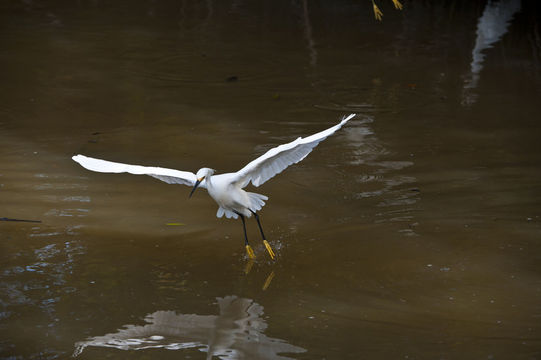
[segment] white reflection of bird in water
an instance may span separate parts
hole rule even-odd
[[[501,1],[488,1],[482,15],[479,19],[477,27],[477,35],[475,45],[472,51],[472,59],[469,77],[465,81],[462,103],[464,105],[470,105],[476,102],[477,96],[471,91],[477,87],[485,56],[483,53],[484,50],[492,47],[494,43],[498,42],[507,31],[510,23],[513,17],[521,8],[520,0],[503,0]]]
[[[207,353],[207,360],[215,356],[223,360],[246,359],[274,359],[283,360],[292,358],[277,355],[281,353],[303,353],[305,349],[289,344],[283,340],[267,337],[263,333],[268,326],[262,317],[263,307],[252,300],[233,296],[227,296],[223,298],[217,298],[219,309],[219,315],[178,314],[173,311],[157,311],[145,317],[146,325],[128,325],[114,333],[98,336],[75,344],[76,348],[74,356],[81,354],[88,346],[115,348],[122,350],[164,349],[175,350],[195,348]]]
[[[307,42],[307,46],[310,56],[310,65],[312,68],[316,68],[317,62],[318,54],[315,48],[315,42],[313,36],[308,9],[307,0],[303,0],[303,22],[305,35]]]

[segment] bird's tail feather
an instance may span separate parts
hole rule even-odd
[[[219,218],[223,217],[225,213],[226,218],[230,218],[237,219],[238,217],[238,215],[232,211],[227,209],[225,209],[220,206],[218,209],[216,216]]]
[[[251,204],[250,210],[254,211],[254,212],[258,211],[265,205],[265,201],[268,200],[268,197],[264,195],[250,192],[246,192],[249,196]]]
[[[268,197],[264,195],[255,193],[247,192],[250,201],[249,210],[256,212],[260,210],[265,204],[265,201],[268,200]],[[231,210],[220,207],[218,209],[216,216],[219,218],[226,216],[226,218],[230,218],[237,219],[239,214]],[[252,213],[247,211],[243,216],[251,217]]]

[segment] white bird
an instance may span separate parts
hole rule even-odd
[[[88,170],[105,173],[121,173],[125,172],[140,175],[148,175],[170,184],[184,184],[192,187],[190,198],[198,187],[206,188],[209,194],[219,206],[216,216],[220,219],[224,214],[228,218],[241,218],[243,224],[246,252],[251,259],[255,258],[253,250],[249,244],[246,232],[245,217],[255,216],[264,244],[271,258],[275,259],[275,254],[265,237],[257,212],[264,206],[267,196],[242,190],[251,182],[256,187],[261,185],[291,165],[301,161],[322,141],[337,131],[356,114],[350,114],[334,126],[313,135],[304,138],[300,137],[289,143],[278,146],[269,150],[264,154],[251,162],[237,172],[214,175],[215,170],[204,167],[198,170],[196,174],[190,172],[158,167],[149,167],[137,165],[131,165],[92,158],[82,155],[76,155],[71,158]]]

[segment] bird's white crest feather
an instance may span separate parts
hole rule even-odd
[[[351,114],[342,119],[341,122],[334,126],[313,135],[304,138],[300,137],[289,143],[278,146],[269,150],[263,155],[249,163],[235,174],[234,182],[238,183],[240,187],[244,187],[250,182],[257,187],[284,170],[291,165],[299,162],[305,158],[319,143],[338,130],[348,121],[356,115]]]

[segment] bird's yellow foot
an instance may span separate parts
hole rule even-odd
[[[264,240],[263,242],[272,260],[276,259],[275,258],[275,254],[273,250],[267,240]]]
[[[256,257],[253,250],[250,245],[246,245],[246,250],[248,255],[250,259],[255,259]]]

